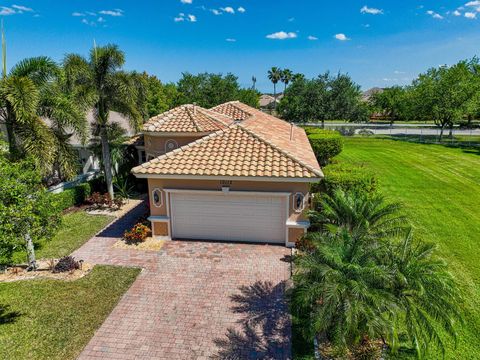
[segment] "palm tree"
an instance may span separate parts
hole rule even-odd
[[[309,235],[315,246],[314,250],[296,258],[296,271],[293,277],[295,286],[292,295],[292,311],[296,317],[307,317],[305,333],[308,337],[317,339],[320,345],[324,345],[329,342],[339,349],[343,351],[367,337],[373,339],[381,338],[389,329],[388,317],[384,314],[391,312],[395,306],[394,298],[389,291],[390,276],[386,269],[374,261],[374,253],[367,240],[354,237],[344,228],[341,232],[333,234],[323,233],[313,233]]]
[[[269,80],[273,83],[274,91],[275,108],[276,110],[276,101],[277,97],[276,94],[276,84],[281,80],[281,76],[282,70],[277,67],[272,67],[268,72],[268,76]]]
[[[281,73],[281,80],[284,84],[284,92],[285,92],[288,85],[292,80],[293,78],[293,72],[289,69],[283,69]]]
[[[256,85],[257,79],[255,76],[252,76],[252,89],[254,90],[256,89]]]
[[[0,119],[5,123],[10,155],[14,160],[28,155],[35,159],[44,174],[51,173],[53,164],[58,163],[57,169],[63,172],[70,177],[74,172],[73,168],[76,163],[75,154],[68,142],[69,136],[65,136],[67,127],[81,136],[85,133],[86,125],[85,114],[73,99],[60,91],[58,84],[59,68],[49,57],[38,57],[24,59],[15,65],[7,76],[5,73],[0,86]],[[43,119],[48,119],[50,125]]]
[[[355,236],[365,236],[375,239],[379,239],[390,236],[394,236],[405,231],[408,227],[408,223],[407,219],[401,212],[402,206],[398,203],[387,203],[382,195],[377,193],[372,195],[360,192],[346,192],[338,188],[331,196],[326,194],[323,195],[318,205],[319,211],[310,211],[309,215],[312,225],[321,231],[327,231],[334,232],[344,228]]]
[[[111,156],[107,133],[109,122],[109,112],[113,110],[122,114],[130,120],[131,126],[137,130],[142,120],[141,113],[138,109],[138,89],[134,80],[135,76],[130,73],[121,70],[125,62],[125,54],[115,45],[107,45],[102,47],[95,47],[91,50],[89,60],[77,54],[70,54],[65,57],[64,64],[67,80],[71,87],[84,94],[85,98],[90,100],[93,107],[96,124],[98,129],[102,147],[102,155],[105,177],[108,191],[112,199],[114,197]]]
[[[391,270],[393,282],[391,286],[392,292],[395,297],[398,308],[402,310],[400,315],[396,314],[392,320],[394,327],[389,335],[389,342],[394,353],[400,345],[399,337],[404,336],[415,350],[419,358],[424,358],[427,352],[429,343],[434,343],[445,356],[445,345],[440,330],[449,335],[455,340],[457,335],[455,328],[456,324],[463,322],[459,309],[462,299],[453,277],[449,271],[445,262],[434,256],[436,245],[415,241],[411,231],[398,241],[389,243],[387,256],[383,257],[386,266]]]

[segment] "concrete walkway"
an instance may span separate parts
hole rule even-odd
[[[139,206],[114,223],[75,252],[72,256],[90,263],[142,267],[143,271],[81,353],[79,359],[291,359],[291,331],[290,320],[284,296],[286,284],[290,275],[289,250],[279,246],[186,241],[168,241],[160,252],[148,252],[113,248],[112,246],[143,212],[144,208]]]

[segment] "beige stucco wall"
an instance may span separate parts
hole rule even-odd
[[[145,144],[145,150],[146,154],[149,154],[153,156],[157,156],[162,155],[165,151],[165,143],[169,140],[175,140],[179,147],[186,145],[202,137],[203,136],[178,136],[174,135],[170,136],[153,136],[148,134],[144,134]]]
[[[275,182],[253,181],[233,181],[226,183],[219,180],[190,180],[168,179],[148,179],[150,208],[152,216],[167,216],[167,206],[170,206],[167,200],[167,194],[162,191],[163,200],[163,204],[160,208],[153,205],[151,193],[155,189],[184,189],[207,190],[216,190],[221,191],[222,186],[229,185],[231,191],[243,191],[288,192],[292,194],[288,199],[289,205],[289,216],[288,220],[293,221],[297,221],[306,220],[305,215],[306,209],[301,213],[295,212],[293,208],[293,196],[297,191],[307,195],[309,188],[309,184],[304,182]],[[289,229],[289,237],[288,241],[294,243],[303,233],[303,229]],[[165,228],[154,227],[154,235],[165,235]]]

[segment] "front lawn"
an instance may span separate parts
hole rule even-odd
[[[96,266],[90,274],[81,279],[70,282],[55,280],[39,280],[21,281],[10,283],[0,283],[0,359],[75,359],[118,302],[120,298],[133,282],[140,271],[139,269],[108,266]]]
[[[114,219],[113,217],[101,215],[90,215],[83,211],[69,213],[63,216],[62,224],[59,230],[53,238],[36,244],[36,256],[38,259],[59,258],[70,254],[77,249]],[[13,260],[14,263],[24,263],[26,260],[26,253],[22,251],[14,253]]]
[[[457,278],[466,297],[466,302],[463,307],[465,312],[465,327],[459,327],[458,346],[455,350],[452,343],[446,353],[446,359],[479,359],[480,307],[480,152],[476,150],[465,150],[437,145],[425,145],[385,139],[365,138],[345,138],[345,149],[337,159],[343,162],[364,164],[375,172],[379,179],[382,193],[392,200],[402,202],[405,206],[410,219],[415,227],[415,232],[421,239],[439,244],[439,254],[449,263],[451,271]]]

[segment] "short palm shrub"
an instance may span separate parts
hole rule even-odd
[[[370,196],[353,192],[347,193],[339,190],[331,197],[325,197],[322,202],[322,212],[312,214],[311,221],[315,222],[316,231],[307,234],[308,245],[295,257],[294,287],[292,291],[292,313],[296,319],[302,319],[305,336],[311,339],[316,338],[322,347],[333,347],[338,352],[346,354],[358,349],[385,348],[394,355],[405,348],[416,353],[418,357],[425,357],[432,347],[444,353],[446,334],[455,339],[457,324],[463,322],[459,308],[462,298],[454,279],[443,261],[435,256],[435,246],[415,239],[398,204],[388,204],[381,195]]]
[[[134,225],[134,227],[130,230],[126,231],[124,234],[124,238],[127,243],[137,243],[145,241],[149,234],[150,230],[147,226],[141,223],[138,223]]]
[[[316,156],[319,163],[323,166],[329,163],[332,158],[337,155],[340,154],[343,148],[343,140],[341,136],[337,131],[327,130],[321,129],[309,134],[308,136],[313,150]]]

